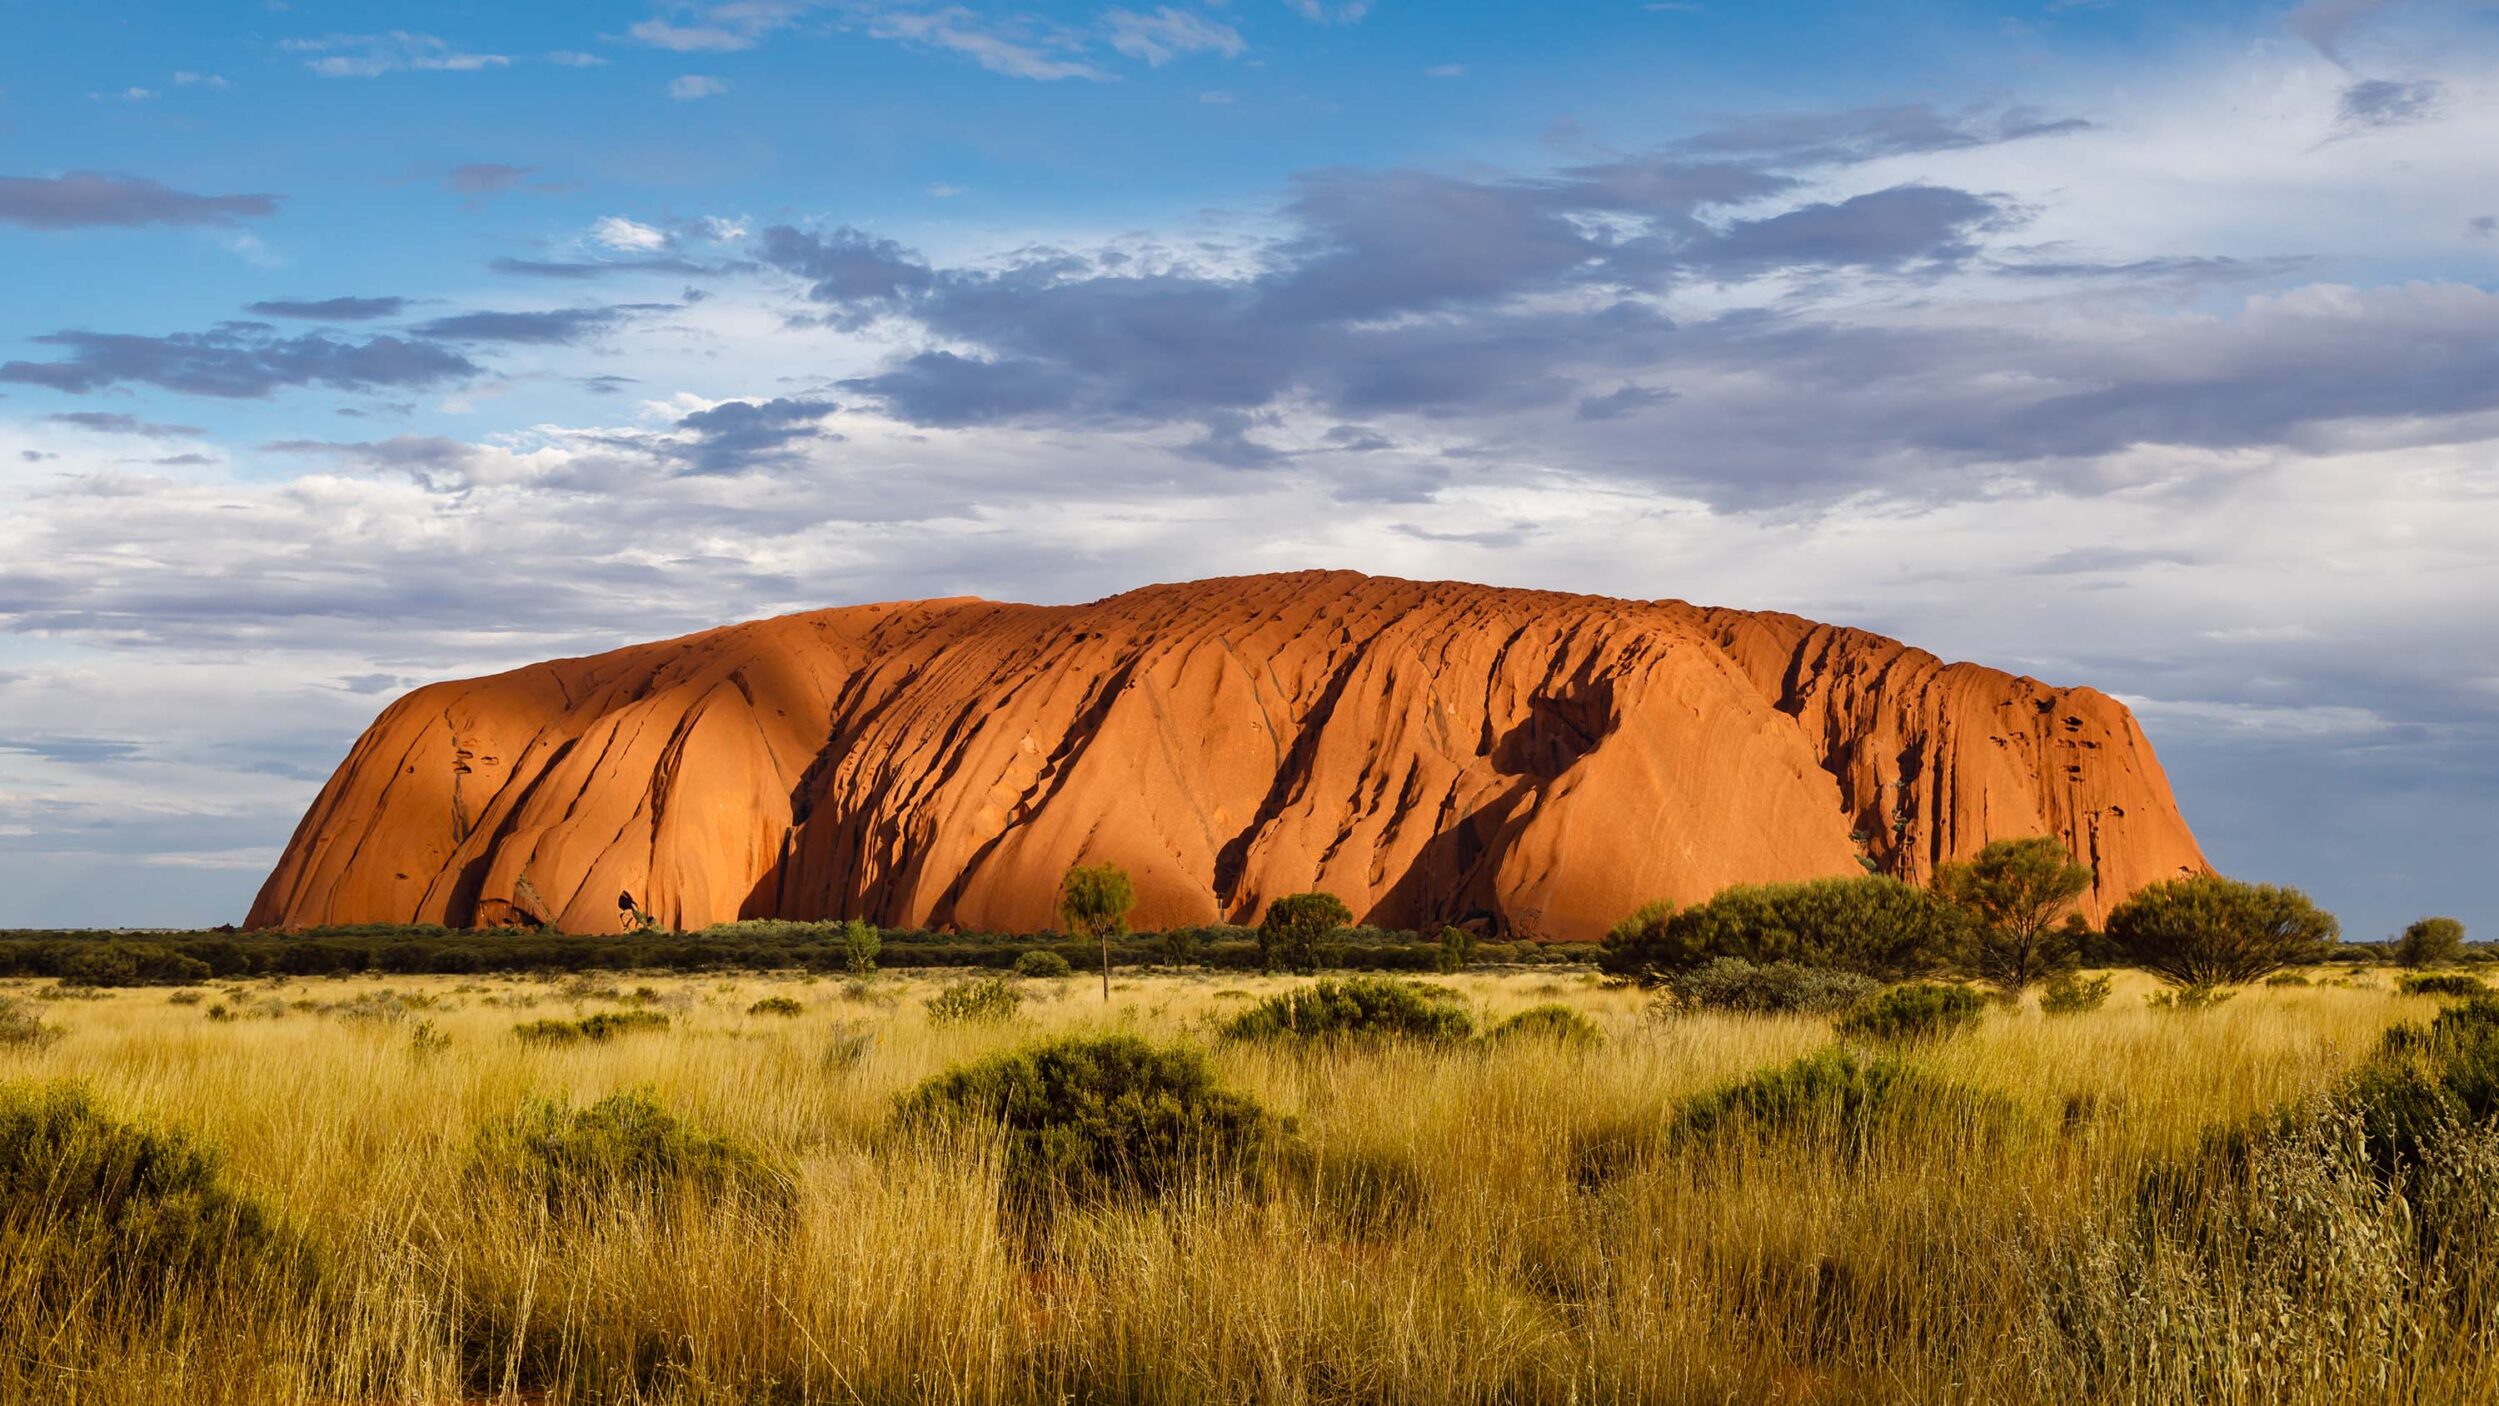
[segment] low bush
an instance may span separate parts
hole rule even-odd
[[[805,1012],[804,1003],[792,997],[777,995],[758,999],[747,1008],[747,1015],[754,1016],[796,1017]]]
[[[0,995],[0,1047],[41,1048],[59,1039],[63,1033],[61,1029],[46,1022],[23,1002],[13,997]]]
[[[2012,1246],[2036,1297],[2030,1336],[2040,1378],[2060,1383],[2059,1399],[2126,1402],[2337,1401],[2380,1393],[2359,1384],[2369,1375],[2415,1369],[2429,1341],[2454,1347],[2489,1341],[2499,1249],[2499,1125],[2470,1126],[2411,1107],[2412,1094],[2393,1085],[2315,1099],[2272,1116],[2258,1134],[2216,1138],[2180,1160],[2148,1171],[2130,1213],[2104,1223],[2087,1219]],[[2420,1132],[2425,1152],[2417,1161],[2379,1162],[2365,1126],[2395,1106]],[[2482,1400],[2484,1390],[2431,1390],[2410,1395]],[[2331,1322],[2327,1332],[2286,1331],[2286,1324]]]
[[[1845,1038],[1897,1043],[1937,1039],[1973,1028],[1981,1019],[1985,1002],[1977,992],[1962,986],[1921,982],[1892,988],[1867,999],[1840,1018],[1836,1030]]]
[[[731,1197],[762,1205],[786,1205],[794,1194],[788,1176],[736,1139],[694,1129],[673,1115],[645,1090],[614,1093],[583,1109],[561,1100],[532,1099],[510,1117],[491,1124],[479,1134],[472,1161],[472,1175],[485,1183],[508,1188],[556,1215],[591,1214],[619,1199],[660,1210],[691,1196],[707,1200]]]
[[[207,962],[158,944],[112,942],[89,945],[71,952],[51,974],[67,985],[110,988],[149,985],[190,985],[208,979],[214,972]]]
[[[1604,1033],[1583,1014],[1569,1006],[1549,1002],[1522,1010],[1496,1025],[1488,1033],[1488,1037],[1497,1041],[1532,1040],[1564,1045],[1589,1045],[1602,1042]]]
[[[1804,1013],[1827,1014],[1843,1012],[1879,989],[1877,981],[1854,972],[1782,962],[1759,965],[1741,958],[1720,957],[1690,969],[1666,974],[1663,982],[1675,1005],[1683,1009],[1750,1014]]]
[[[603,1012],[576,1020],[543,1019],[522,1023],[514,1028],[515,1035],[525,1043],[550,1046],[605,1042],[625,1034],[666,1029],[671,1018],[664,1013],[646,1010],[629,1010],[620,1012]]]
[[[1267,998],[1224,1023],[1221,1034],[1230,1039],[1332,1040],[1358,1038],[1466,1039],[1473,1031],[1473,1020],[1453,997],[1424,985],[1382,978],[1323,979]]]
[[[1321,964],[1321,944],[1334,932],[1353,923],[1353,915],[1341,899],[1322,891],[1286,895],[1269,902],[1256,934],[1263,967],[1269,971],[1290,970],[1298,972],[1316,971]]]
[[[2080,1014],[2098,1010],[2106,1004],[2113,987],[2113,977],[2105,973],[2087,977],[2077,972],[2065,972],[2052,977],[2043,985],[2039,1005],[2044,1015],[2057,1016]]]
[[[1018,976],[1037,979],[1063,979],[1072,975],[1072,964],[1063,956],[1047,949],[1036,949],[1020,954],[1011,968]]]
[[[996,1128],[1002,1135],[1005,1179],[1010,1196],[1026,1206],[1060,1197],[1158,1196],[1203,1175],[1231,1177],[1259,1171],[1291,1140],[1292,1128],[1243,1094],[1220,1088],[1204,1055],[1186,1047],[1153,1045],[1128,1034],[1064,1038],[988,1057],[929,1079],[898,1099],[895,1118],[902,1127]]]
[[[1705,903],[1675,912],[1663,904],[1647,905],[1608,934],[1600,965],[1610,973],[1652,983],[1723,956],[1760,964],[1791,962],[1806,966],[1839,968],[1891,981],[1921,975],[1952,963],[1967,942],[1970,920],[1964,911],[1928,890],[1889,877],[1871,876],[1727,887]]]
[[[2304,973],[2293,971],[2281,971],[2264,978],[2263,985],[2269,988],[2302,988],[2311,986],[2312,982]]]
[[[2357,1079],[2373,1149],[2385,1159],[2417,1160],[2424,1131],[2439,1121],[2478,1125],[2499,1116],[2499,997],[2484,994],[2443,1010],[2429,1026],[2398,1026],[2388,1031],[2371,1061]]]
[[[1733,1135],[1801,1134],[1845,1148],[1862,1145],[1879,1132],[1910,1122],[1940,1124],[1969,1118],[1988,1123],[2010,1115],[2003,1100],[1940,1080],[1891,1055],[1868,1057],[1835,1045],[1718,1087],[1688,1100],[1672,1123],[1671,1135],[1685,1141],[1721,1139]]]
[[[141,1128],[108,1115],[80,1086],[64,1083],[0,1085],[0,1247],[12,1264],[11,1289],[31,1286],[39,1301],[102,1289],[157,1300],[178,1280],[219,1273],[310,1268],[299,1247],[256,1203],[227,1186],[216,1157],[178,1132]]]
[[[2147,994],[2146,1007],[2153,1011],[2168,1014],[2194,1014],[2212,1010],[2230,1001],[2237,994],[2228,988],[2197,984],[2193,984]]]
[[[1019,1013],[1023,996],[1008,977],[994,976],[954,983],[926,1002],[927,1015],[933,1025],[998,1024],[1013,1019]]]
[[[2488,993],[2489,988],[2476,977],[2463,973],[2427,973],[2423,974],[2407,974],[2400,979],[2399,988],[2405,995],[2441,997],[2471,997]]]
[[[1594,1191],[1674,1150],[1732,1149],[1776,1139],[1794,1139],[1800,1146],[1849,1160],[1860,1159],[1888,1140],[1899,1140],[1905,1147],[1965,1146],[1995,1138],[2019,1119],[2018,1110],[2005,1098],[1952,1084],[1919,1070],[1895,1055],[1867,1056],[1842,1046],[1830,1046],[1693,1095],[1664,1124],[1617,1122],[1579,1139],[1572,1153],[1572,1174],[1579,1189]]]

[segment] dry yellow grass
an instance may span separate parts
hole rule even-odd
[[[2308,1099],[2428,1003],[2373,987],[2261,988],[2195,1016],[2151,1013],[2133,976],[2103,1011],[2071,1018],[1995,1009],[1976,1033],[1912,1056],[1935,1076],[2004,1095],[2013,1115],[1855,1161],[1780,1142],[1663,1159],[1591,1191],[1574,1179],[1574,1148],[1604,1130],[1660,1125],[1693,1093],[1830,1043],[1826,1020],[1643,1015],[1643,997],[1573,973],[1441,978],[1486,1018],[1557,1000],[1597,1020],[1604,1044],[1296,1050],[1214,1044],[1211,1023],[1283,981],[1210,974],[1123,978],[1108,1009],[1085,980],[1029,983],[1023,1016],[1005,1027],[931,1026],[922,1008],[937,979],[886,976],[863,1001],[832,979],[630,977],[579,982],[421,977],[223,985],[210,992],[237,1020],[142,989],[41,1005],[66,1035],[44,1048],[0,1049],[0,1079],[75,1079],[132,1122],[184,1129],[222,1154],[230,1177],[318,1247],[322,1287],[308,1299],[247,1282],[203,1289],[186,1305],[107,1308],[46,1320],[22,1291],[0,1305],[0,1399],[81,1402],[996,1402],[2159,1401],[2188,1381],[2211,1400],[2476,1401],[2499,1388],[2491,1346],[2410,1339],[2347,1353],[2340,1322],[2200,1325],[2223,1349],[2299,1361],[2296,1381],[2252,1363],[2238,1381],[2160,1356],[2191,1353],[2138,1321],[2094,1253],[2124,1240],[2143,1171],[2191,1151],[2208,1130]],[[886,1115],[897,1092],[972,1056],[1051,1033],[1110,1029],[1207,1043],[1225,1081],[1295,1119],[1321,1163],[1367,1173],[1388,1197],[1360,1216],[1307,1189],[1243,1198],[1205,1189],[1161,1203],[1070,1212],[1039,1235],[1002,1228],[990,1149],[889,1135]],[[699,1127],[744,1141],[794,1175],[795,1206],[618,1204],[582,1223],[556,1223],[470,1169],[478,1129],[540,1094],[585,1102],[636,1087]],[[671,1028],[561,1049],[523,1045],[517,1022],[619,1009],[607,987],[650,987]],[[357,1019],[315,1010],[386,990],[432,1003],[404,1018]],[[2142,1363],[2087,1362],[2075,1342],[2105,1320]],[[747,1013],[774,994],[806,1003],[796,1017]],[[420,1018],[448,1042],[428,1053],[411,1034]]]

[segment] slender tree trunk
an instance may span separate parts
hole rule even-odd
[[[1110,999],[1110,958],[1108,937],[1106,932],[1101,938],[1101,963],[1103,1000],[1107,1006]]]

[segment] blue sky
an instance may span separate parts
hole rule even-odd
[[[2499,814],[2499,7],[2474,3],[1523,4],[1248,0],[1165,5],[905,3],[42,5],[0,5],[0,643],[0,924],[205,923],[237,917],[308,797],[373,711],[409,685],[792,608],[939,593],[1076,601],[1152,580],[1321,565],[1793,610],[2128,699],[2144,718],[2206,847],[2229,872],[2308,886],[2366,937],[2433,910],[2499,933],[2483,870]]]

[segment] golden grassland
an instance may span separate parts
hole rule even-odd
[[[2484,1401],[2499,1399],[2499,1348],[2454,1325],[2490,1321],[2481,1305],[2417,1308],[2395,1237],[2411,1210],[2318,1169],[2285,1168],[2255,1201],[2212,1202],[2204,1237],[2145,1238],[2145,1174],[2191,1161],[2210,1131],[2316,1101],[2395,1025],[2436,1010],[2375,974],[2248,990],[2218,1009],[2185,1015],[2147,1010],[2148,980],[2124,973],[2104,1010],[2069,1017],[1997,1006],[1975,1032],[1907,1055],[1925,1073],[2002,1098],[1846,1155],[1807,1136],[1662,1155],[1591,1186],[1573,1159],[1592,1138],[1666,1123],[1693,1094],[1831,1043],[1827,1019],[1646,1014],[1643,993],[1542,970],[1436,978],[1484,1019],[1559,1000],[1598,1023],[1601,1044],[1348,1045],[1314,1050],[1216,1041],[1212,1023],[1289,978],[1123,974],[1107,1007],[1091,978],[1026,982],[1023,1013],[1001,1026],[932,1025],[923,1005],[944,979],[681,978],[365,978],[219,985],[184,1005],[153,989],[26,1001],[65,1033],[49,1045],[0,1048],[0,1080],[79,1080],[118,1118],[186,1133],[221,1156],[226,1178],[312,1245],[315,1287],[246,1276],[41,1308],[0,1241],[0,1400],[35,1402],[1653,1402]],[[1207,1048],[1224,1082],[1294,1120],[1323,1176],[1249,1195],[1210,1181],[1159,1202],[1079,1206],[1036,1226],[1003,1219],[992,1145],[892,1131],[895,1095],[948,1066],[1046,1034],[1115,1029]],[[745,1142],[795,1179],[792,1203],[623,1201],[565,1227],[475,1169],[479,1130],[541,1095],[586,1102],[638,1087],[693,1125]],[[625,1008],[637,987],[670,1027],[567,1048],[524,1044],[518,1022]],[[801,1015],[749,1014],[769,995],[802,1001]]]

